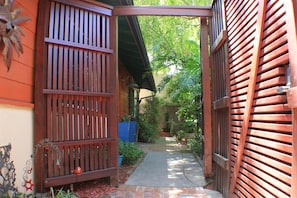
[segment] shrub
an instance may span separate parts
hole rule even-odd
[[[143,155],[145,153],[134,144],[129,142],[124,142],[120,141],[119,146],[119,153],[123,155],[123,164],[126,165],[132,165],[137,163],[138,159],[140,159]]]
[[[139,125],[139,129],[138,140],[142,142],[153,142],[158,136],[158,119],[160,104],[160,102],[158,98],[154,96],[153,96],[148,100],[146,100],[146,102],[143,107],[143,113],[139,114],[139,120],[138,118]]]
[[[201,133],[197,133],[199,134],[196,134],[195,139],[191,139],[189,142],[189,143],[191,147],[192,152],[193,152],[197,153],[201,158],[203,155],[203,138]]]
[[[157,133],[158,131],[156,126],[151,124],[150,123],[146,121],[145,116],[142,114],[140,114],[139,117],[139,133],[138,140],[141,142],[153,142],[157,137]]]

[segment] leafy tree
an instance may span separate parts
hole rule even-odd
[[[199,41],[200,35],[199,18],[191,17],[170,17],[147,16],[143,17],[138,17],[142,31],[143,36],[153,69],[157,73],[161,73],[165,76],[158,86],[159,91],[166,91],[167,102],[172,104],[179,105],[178,114],[185,124],[185,131],[197,131],[197,122],[201,122],[201,107],[202,105],[200,101],[201,96],[200,51]],[[134,5],[210,5],[212,1],[210,0],[134,0]]]

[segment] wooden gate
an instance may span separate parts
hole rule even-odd
[[[290,84],[290,64],[288,46],[288,38],[296,38],[296,34],[288,35],[289,29],[288,10],[293,8],[285,5],[290,1],[272,0],[236,1],[230,0],[224,1],[218,0],[213,2],[212,39],[212,55],[213,95],[213,136],[215,171],[216,187],[227,197],[289,197],[293,195],[293,188],[296,188],[294,164],[294,156],[296,156],[293,143],[292,112],[288,105],[286,92]],[[230,183],[224,184],[228,180],[228,168],[230,175]],[[226,189],[230,185],[228,196]],[[221,19],[226,19],[226,22],[221,23]],[[226,150],[227,143],[230,148]]]
[[[212,72],[212,90],[213,112],[212,125],[213,149],[213,155],[212,155],[214,163],[213,162],[214,179],[217,189],[226,197],[228,196],[229,182],[229,160],[228,162],[229,154],[229,125],[230,121],[229,112],[229,107],[230,93],[228,84],[229,80],[228,61],[227,33],[225,17],[224,0],[219,0],[214,3],[212,8],[213,10],[211,39],[212,43],[211,48],[211,60],[212,64],[211,68]]]
[[[40,1],[40,8],[38,29],[44,29],[44,33],[39,31],[38,47],[37,57],[36,80],[36,112],[35,139],[36,161],[36,177],[39,191],[47,187],[73,183],[88,180],[117,175],[117,126],[116,113],[117,99],[116,95],[117,87],[117,69],[114,52],[116,39],[112,39],[115,34],[115,19],[112,15],[112,7],[94,2],[70,0],[68,1],[56,0],[54,1]]]

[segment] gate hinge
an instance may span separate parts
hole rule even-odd
[[[281,86],[277,88],[277,93],[281,93],[286,92],[290,89],[290,86]]]

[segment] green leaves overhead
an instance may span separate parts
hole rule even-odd
[[[149,55],[151,59],[151,63],[153,68],[159,70],[165,69],[167,72],[169,66],[175,66],[176,68],[180,68],[187,58],[186,57],[194,56],[198,54],[199,48],[196,41],[199,41],[199,31],[198,27],[199,23],[198,19],[194,18],[178,17],[145,17],[139,17],[143,35]]]
[[[178,111],[180,117],[184,120],[189,120],[196,123],[200,113],[201,104],[200,100],[201,96],[200,53],[200,23],[199,18],[193,17],[141,16],[143,17],[138,17],[140,25],[153,70],[158,74],[163,73],[163,78],[158,85],[158,91],[166,91],[165,101],[181,106]],[[156,6],[160,5],[167,6],[175,5],[176,6],[191,6],[189,5],[201,6],[210,5],[212,1],[210,0],[134,0],[134,5],[152,5]]]

